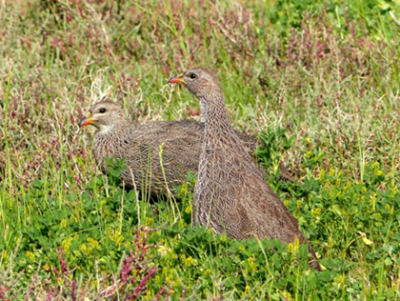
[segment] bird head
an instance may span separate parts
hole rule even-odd
[[[220,93],[222,94],[222,90],[218,80],[216,76],[212,72],[207,69],[203,67],[194,67],[184,72],[184,74],[180,76],[174,76],[169,79],[169,83],[173,83],[180,84],[184,85],[190,92],[200,99],[207,99],[211,94]]]
[[[102,101],[95,104],[91,107],[86,115],[81,120],[79,124],[81,128],[87,125],[91,125],[97,128],[101,132],[99,133],[104,133],[109,131],[117,124],[125,121],[126,117],[124,112],[117,104],[110,101]]]

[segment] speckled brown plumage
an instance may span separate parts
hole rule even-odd
[[[102,101],[91,107],[87,117],[82,119],[81,124],[85,125],[90,124],[98,128],[94,144],[94,154],[96,161],[105,173],[106,169],[106,163],[103,157],[114,157],[119,158],[126,157],[125,165],[130,168],[122,173],[121,179],[129,187],[135,187],[139,190],[157,194],[161,191],[167,191],[167,185],[171,191],[173,186],[180,185],[186,178],[188,172],[197,173],[204,134],[204,123],[190,121],[172,122],[156,122],[135,127],[126,116],[123,110],[115,103],[108,101]],[[254,153],[258,138],[244,133],[236,132],[244,144],[246,151],[250,154]],[[164,142],[162,159],[165,175],[164,179],[160,163],[159,147]]]
[[[252,160],[244,145],[231,126],[228,118],[221,87],[215,75],[203,67],[197,67],[187,71],[180,77],[171,78],[170,83],[181,83],[200,100],[201,108],[205,123],[205,134],[203,147],[200,158],[200,162],[193,203],[192,224],[208,225],[217,233],[226,232],[228,236],[239,240],[253,237],[264,238],[275,238],[285,243],[293,242],[297,237],[301,243],[306,243],[303,233],[299,229],[297,220],[284,205],[264,179],[262,174]],[[309,243],[309,251],[314,259],[309,263],[317,269],[320,269],[314,251]]]

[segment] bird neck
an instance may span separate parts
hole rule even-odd
[[[217,145],[216,141],[221,141],[221,136],[229,136],[234,132],[230,124],[225,104],[224,99],[222,95],[217,95],[217,96],[206,98],[208,99],[200,99],[200,102],[204,120],[205,124],[205,144],[210,144]]]
[[[98,134],[102,136],[106,136],[113,135],[116,133],[120,136],[124,135],[125,132],[128,131],[131,126],[130,121],[127,119],[122,119],[117,123],[109,125],[103,125],[99,130]]]

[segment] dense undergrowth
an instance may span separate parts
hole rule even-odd
[[[400,239],[399,150],[399,27],[393,17],[400,16],[398,2],[374,1],[244,1],[240,2],[170,1],[42,1],[0,3],[0,298],[7,300],[40,299],[94,300],[107,299],[175,300],[179,299],[308,300],[398,300],[400,292]],[[282,245],[276,241],[236,241],[221,235],[215,236],[207,228],[191,228],[190,219],[195,175],[188,175],[187,183],[176,189],[177,195],[154,198],[124,189],[117,179],[124,162],[112,162],[109,177],[102,176],[90,151],[93,131],[79,131],[78,120],[92,103],[104,99],[116,100],[139,124],[161,120],[201,119],[198,102],[187,93],[166,84],[169,76],[196,65],[212,67],[222,83],[232,124],[237,129],[260,135],[267,147],[258,150],[259,161],[268,170],[268,181],[296,218],[320,259],[323,270],[320,274],[308,267],[306,248],[297,244]],[[282,159],[296,176],[296,183],[279,182],[278,165]]]

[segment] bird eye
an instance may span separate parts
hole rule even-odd
[[[104,108],[102,108],[98,111],[101,113],[105,113],[106,111],[106,109]]]
[[[197,78],[196,77],[196,74],[192,73],[191,75],[190,73],[190,78],[193,79]]]

